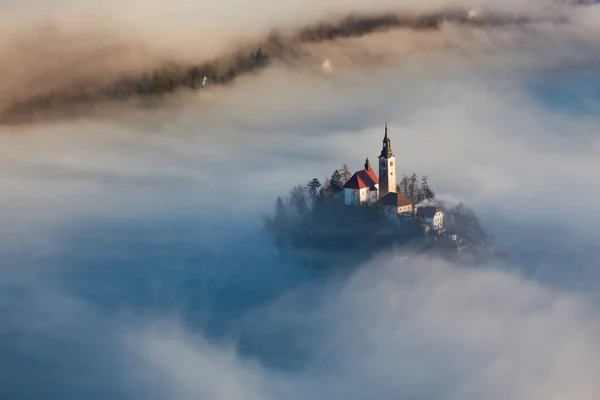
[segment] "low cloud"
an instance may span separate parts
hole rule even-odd
[[[474,5],[464,2],[438,2],[425,6],[406,2],[393,5],[383,1],[367,8],[351,8],[354,14],[348,15],[346,1],[325,4],[286,4],[285,10],[265,1],[251,6],[265,10],[264,14],[253,12],[252,22],[237,23],[231,5],[193,6],[177,2],[168,6],[133,2],[126,8],[121,4],[75,6],[69,3],[45,13],[27,8],[11,12],[12,23],[5,25],[0,51],[5,60],[0,86],[4,123],[31,122],[53,117],[70,118],[98,113],[97,106],[118,99],[122,102],[116,109],[131,105],[122,103],[123,99],[139,97],[138,89],[146,74],[165,69],[180,75],[174,88],[190,86],[184,71],[210,64],[224,77],[232,68],[240,73],[249,72],[239,66],[239,55],[246,57],[258,48],[264,48],[274,61],[301,66],[311,61],[315,54],[311,44],[334,41],[329,50],[336,53],[337,40],[349,37],[360,37],[382,31],[399,29],[407,31],[399,36],[369,41],[369,53],[354,52],[347,61],[377,68],[376,48],[389,47],[390,40],[401,40],[401,51],[394,50],[392,55],[399,57],[407,53],[436,56],[449,48],[457,52],[466,51],[473,56],[495,54],[500,58],[537,38],[536,46],[552,47],[558,40],[571,42],[563,48],[568,62],[589,65],[597,60],[598,51],[585,41],[590,39],[589,26],[578,17],[570,19],[571,8],[543,1],[518,7],[511,3],[487,2],[482,6],[486,11],[475,21],[470,21],[469,12]],[[578,44],[583,58],[572,50]],[[422,36],[418,31],[435,31]],[[448,24],[454,29],[441,29]]]
[[[566,23],[532,16],[545,4],[516,2],[487,4],[532,20],[519,26],[484,26],[443,22],[435,30],[379,29],[367,35],[300,44],[263,73],[241,76],[231,85],[199,94],[183,92],[142,109],[118,104],[56,123],[0,127],[0,206],[3,301],[2,326],[7,333],[1,353],[8,355],[4,392],[37,396],[78,397],[185,398],[435,398],[596,399],[598,392],[597,236],[600,193],[596,177],[599,165],[597,75],[591,67],[600,53],[593,38],[595,6],[567,12]],[[439,196],[472,205],[498,244],[511,252],[507,264],[473,269],[430,258],[403,258],[406,254],[385,254],[343,276],[324,277],[299,261],[279,255],[259,232],[260,216],[293,185],[326,176],[346,162],[353,171],[378,154],[387,118],[399,173],[426,175]],[[231,5],[193,5],[177,1],[165,16],[163,5],[147,4],[86,27],[88,6],[66,6],[51,37],[74,40],[77,47],[45,47],[24,58],[39,75],[18,75],[17,62],[5,71],[22,79],[45,77],[45,54],[61,54],[48,71],[61,72],[62,60],[71,59],[86,80],[102,64],[108,80],[168,60],[202,62],[264,39],[272,29],[290,22],[286,35],[314,23],[346,17],[347,1],[326,4],[336,15],[322,19],[323,8],[302,1],[289,6],[265,2],[237,6],[262,9],[246,27],[226,12]],[[15,25],[6,25],[3,45],[25,43]],[[227,33],[202,48],[200,44],[218,24]],[[164,34],[182,14],[189,14],[174,39]],[[388,13],[393,5],[381,2],[364,11]],[[195,6],[216,17],[200,25]],[[113,49],[100,59],[92,42],[103,36],[97,48]],[[34,11],[14,6],[27,23]],[[323,59],[331,61],[333,74],[322,74]],[[24,98],[32,94],[19,84],[14,93]],[[40,90],[56,82],[50,75],[41,80]],[[407,9],[424,13],[432,11],[406,2]],[[302,253],[303,260],[315,257],[324,265],[327,257]],[[123,54],[140,56],[121,64]],[[71,84],[68,73],[56,84]],[[453,4],[431,4],[433,11]],[[204,34],[185,40],[196,29]],[[88,120],[96,111],[105,118]]]
[[[150,327],[141,334],[132,336],[126,343],[142,355],[144,361],[155,368],[153,376],[166,392],[165,396],[180,399],[203,397],[208,399],[331,398],[386,398],[503,399],[508,397],[516,399],[594,399],[600,389],[596,378],[600,372],[595,361],[600,355],[593,350],[599,347],[597,315],[586,297],[579,294],[558,291],[499,270],[461,267],[435,259],[417,258],[405,259],[393,254],[379,257],[343,284],[320,287],[304,287],[268,305],[254,310],[243,322],[242,335],[277,338],[281,347],[280,357],[288,364],[289,371],[271,369],[235,351],[235,343],[223,344],[208,342],[199,335],[176,328]],[[299,365],[291,355],[295,346],[301,346],[307,359]],[[304,307],[306,296],[317,299],[318,306]]]

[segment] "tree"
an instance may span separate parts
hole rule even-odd
[[[417,202],[418,192],[419,188],[418,187],[418,179],[415,173],[413,173],[410,178],[408,178],[407,198],[412,202],[415,203]]]
[[[408,198],[408,194],[409,178],[407,175],[404,175],[400,181],[400,183],[398,185],[398,192],[404,196]]]
[[[304,216],[308,212],[307,195],[307,187],[303,185],[299,185],[291,189],[289,197],[289,203],[293,211],[300,217]]]
[[[321,183],[320,182],[317,178],[313,178],[307,185],[309,194],[312,201],[313,206],[315,205],[319,194],[319,188],[321,187]]]
[[[343,181],[343,177],[337,169],[332,173],[332,175],[330,179],[330,184],[337,187],[341,187],[344,185],[345,181]]]
[[[190,85],[192,88],[196,88],[201,85],[202,79],[203,79],[203,75],[202,75],[199,67],[195,66],[188,71]]]
[[[275,214],[273,218],[267,218],[267,228],[275,234],[277,248],[281,250],[285,248],[287,244],[287,237],[288,233],[287,230],[288,226],[287,215],[287,210],[284,202],[281,197],[277,197]]]
[[[480,244],[489,245],[494,237],[488,235],[486,231],[481,224],[478,218],[472,210],[464,206],[462,202],[448,211],[445,218],[445,225],[454,232],[475,243]]]
[[[342,174],[343,184],[345,184],[352,176],[352,174],[346,164],[345,163],[342,167]]]
[[[278,197],[276,202],[275,209],[275,214],[272,216],[265,216],[265,226],[269,231],[273,232],[280,233],[286,228],[287,224],[287,209],[281,197]]]
[[[269,56],[264,52],[263,52],[262,48],[259,48],[256,53],[252,53],[250,57],[250,61],[253,68],[261,68],[267,66],[269,63]]]
[[[283,201],[281,197],[278,197],[276,203],[275,219],[275,223],[279,226],[284,226],[287,220],[287,210]]]
[[[217,76],[218,72],[216,67],[208,64],[203,66],[202,67],[200,71],[200,75],[205,76],[210,80],[214,80]]]
[[[426,199],[431,199],[435,196],[433,192],[428,185],[428,177],[424,175],[421,179],[421,189],[420,191],[424,201]]]
[[[237,75],[237,74],[234,68],[232,67],[228,70],[226,79],[229,81],[231,81],[235,79]]]

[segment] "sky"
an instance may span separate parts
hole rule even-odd
[[[357,37],[293,45],[296,57],[275,60],[268,69],[239,77],[232,84],[203,92],[179,91],[148,109],[131,104],[107,104],[71,118],[0,126],[0,297],[0,397],[16,399],[305,399],[596,399],[600,393],[598,226],[600,222],[600,157],[597,23],[600,13],[597,5],[571,7],[548,1],[512,1],[358,2],[346,0],[319,2],[228,1],[195,3],[186,1],[73,2],[32,0],[27,2],[1,2],[3,74],[1,106],[44,89],[59,90],[79,76],[104,82],[166,62],[210,61],[262,40],[275,28],[290,35],[306,25],[334,21],[349,14],[431,12],[450,7],[499,11],[533,20],[496,26],[444,24],[432,31],[393,29]],[[439,198],[470,205],[510,258],[487,265],[467,266],[430,256],[413,256],[394,249],[363,260],[352,254],[336,255],[308,252],[292,256],[279,254],[262,229],[262,218],[290,188],[316,177],[322,180],[345,163],[354,171],[378,155],[386,119],[397,161],[397,173],[427,175]],[[32,35],[48,23],[56,28],[54,36]],[[329,74],[319,67],[326,58],[333,66]]]

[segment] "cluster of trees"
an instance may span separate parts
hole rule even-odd
[[[317,246],[333,248],[337,246],[344,247],[369,244],[376,247],[384,243],[395,244],[411,235],[417,236],[423,233],[414,226],[410,225],[403,227],[404,231],[396,231],[379,207],[353,207],[337,206],[331,195],[341,194],[339,190],[353,175],[345,164],[322,181],[315,177],[305,184],[293,187],[285,198],[279,197],[276,202],[274,215],[265,218],[266,228],[274,235],[278,246],[285,247],[293,243],[302,242]],[[444,224],[446,229],[453,234],[457,234],[475,247],[482,246],[489,247],[493,239],[487,232],[473,211],[461,203],[455,206],[448,207],[436,199],[435,204],[445,210]],[[419,178],[415,173],[410,176],[404,176],[398,186],[398,191],[415,203],[428,199],[434,199],[435,194],[429,186],[427,176]]]
[[[276,204],[275,214],[271,217],[266,217],[266,225],[269,230],[273,231],[287,229],[292,225],[297,225],[302,221],[306,222],[313,216],[318,217],[331,211],[333,202],[329,195],[328,189],[331,187],[342,188],[345,183],[349,180],[352,174],[347,165],[343,165],[342,168],[335,170],[330,177],[326,177],[322,182],[318,178],[314,178],[304,185],[298,185],[292,188],[285,199],[278,197]]]
[[[280,197],[277,199],[276,212],[274,217],[268,221],[272,224],[279,225],[286,224],[293,220],[303,219],[312,213],[322,217],[323,212],[330,212],[332,208],[332,200],[329,196],[336,191],[328,191],[330,187],[341,189],[347,181],[351,178],[352,174],[347,165],[344,165],[339,169],[334,170],[330,177],[327,177],[322,181],[317,178],[314,178],[304,185],[298,185],[292,188],[285,200]],[[415,174],[411,176],[404,176],[398,185],[397,191],[416,204],[424,200],[435,198],[435,194],[429,186],[427,175],[420,178]]]
[[[328,190],[331,186],[341,188],[350,178],[352,174],[347,165],[343,165],[341,169],[337,169],[332,173],[330,177],[326,177],[322,183],[318,178],[314,178],[304,185],[297,185],[290,190],[285,203],[281,197],[277,199],[277,209],[281,210],[283,205],[288,210],[285,214],[286,218],[303,218],[310,212],[317,212],[321,211],[329,204],[331,199],[328,196]],[[275,215],[283,216],[284,214],[280,212]]]
[[[213,84],[225,84],[230,82],[235,79],[238,75],[250,72],[266,67],[270,64],[270,56],[260,48],[256,52],[252,52],[249,56],[238,55],[230,65],[220,71],[214,64],[207,64],[200,66],[192,66],[188,68],[182,68],[175,66],[168,66],[158,70],[143,75],[136,83],[137,94],[145,95],[154,95],[172,92],[181,87],[186,87],[194,89],[201,87],[206,76],[207,81]]]
[[[420,178],[414,173],[410,176],[404,175],[397,186],[397,191],[408,199],[414,204],[417,204],[425,200],[433,199],[435,195],[434,191],[429,187],[427,175]]]
[[[329,178],[324,178],[324,189],[327,189],[330,185],[338,188],[342,188],[347,181],[352,177],[352,173],[346,164],[344,164],[341,169],[336,169]]]
[[[488,233],[472,209],[465,206],[462,202],[451,208],[445,207],[444,223],[446,228],[477,245],[488,246],[493,242],[493,236]]]
[[[251,72],[265,67],[270,64],[270,56],[260,48],[249,55],[240,54],[230,62],[225,63],[225,68],[218,67],[214,64],[195,65],[188,67],[183,67],[176,65],[168,65],[154,71],[143,73],[142,76],[123,79],[107,87],[81,87],[49,93],[21,102],[15,103],[0,116],[4,120],[17,119],[25,113],[56,109],[74,105],[88,104],[95,101],[128,99],[134,96],[156,96],[172,92],[185,87],[193,89],[201,88],[205,77],[207,78],[205,83],[218,84],[226,84],[235,79],[238,75]]]

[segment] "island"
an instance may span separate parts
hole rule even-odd
[[[352,174],[346,164],[322,182],[316,177],[304,185],[293,186],[286,198],[279,197],[276,201],[274,214],[264,217],[266,231],[273,237],[277,248],[283,251],[306,248],[330,251],[340,251],[357,250],[366,255],[385,248],[404,247],[414,252],[434,252],[447,257],[478,262],[498,257],[506,257],[508,252],[492,248],[492,237],[483,227],[473,210],[462,204],[447,205],[436,198],[435,192],[429,185],[428,176],[405,175],[397,181],[396,162],[386,122],[382,148],[378,160],[378,175],[374,171],[368,157],[363,164],[365,168]]]

